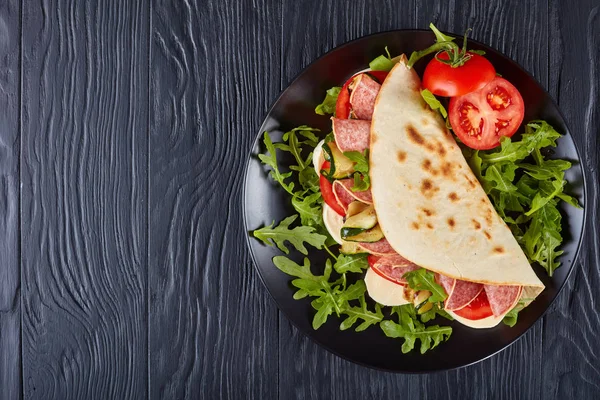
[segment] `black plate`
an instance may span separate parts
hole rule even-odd
[[[484,359],[502,350],[519,338],[543,315],[562,288],[574,265],[582,237],[585,217],[584,211],[563,205],[561,209],[563,216],[564,253],[561,259],[562,265],[550,279],[542,268],[534,268],[547,289],[530,306],[520,313],[519,322],[512,329],[502,324],[494,328],[485,330],[472,329],[452,321],[453,332],[450,340],[424,355],[419,354],[418,349],[408,354],[401,353],[401,340],[387,338],[377,326],[360,333],[339,330],[340,319],[332,315],[326,324],[316,331],[312,329],[311,322],[315,312],[307,299],[297,301],[292,298],[294,291],[290,284],[291,279],[272,264],[271,258],[281,254],[276,248],[266,246],[248,235],[248,243],[257,270],[263,282],[281,310],[297,328],[326,349],[346,359],[370,367],[399,372],[416,373],[450,369],[468,365]],[[366,68],[371,60],[382,53],[386,45],[392,55],[410,52],[428,47],[435,39],[430,31],[403,30],[380,33],[358,39],[336,48],[314,62],[302,72],[280,96],[271,109],[261,127],[249,158],[246,172],[243,211],[246,231],[250,231],[293,214],[290,199],[282,189],[267,177],[267,170],[255,156],[263,151],[262,133],[269,130],[274,140],[280,139],[282,132],[303,124],[319,128],[326,132],[331,130],[328,117],[315,115],[313,108],[322,101],[326,90],[333,86],[340,85],[355,72]],[[585,204],[585,183],[579,155],[564,119],[554,102],[537,81],[517,64],[494,49],[471,40],[468,48],[486,50],[486,55],[500,74],[514,84],[522,94],[526,105],[525,121],[545,118],[563,135],[554,156],[573,161],[574,165],[565,175],[570,184],[567,190]],[[324,259],[318,254],[310,254],[314,266],[323,264],[316,261]],[[420,76],[427,60],[421,60],[416,68]],[[303,257],[292,257],[299,261]]]

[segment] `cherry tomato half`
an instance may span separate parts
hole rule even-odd
[[[450,97],[461,96],[480,89],[494,79],[496,75],[495,67],[485,58],[477,54],[468,53],[471,58],[465,62],[462,66],[454,67],[443,63],[434,58],[427,65],[423,75],[422,86],[436,95]],[[439,59],[448,60],[449,56],[445,51],[438,55]]]
[[[463,96],[451,98],[449,106],[449,119],[453,130],[463,143],[474,149],[490,149],[499,145],[499,140],[501,136],[511,137],[518,129],[524,117],[524,102],[520,93],[510,82],[500,77],[497,77],[481,89]]]
[[[336,109],[335,114],[336,118],[343,119],[348,119],[350,116],[351,107],[350,100],[350,91],[348,88],[349,86],[356,77],[362,74],[360,73],[353,76],[345,82],[338,96],[336,104]],[[369,71],[363,73],[367,73],[376,79],[379,83],[383,83],[388,74],[388,71]]]
[[[326,177],[320,174],[320,188],[321,194],[326,204],[334,210],[338,214],[345,217],[345,211],[338,202],[334,194],[332,185]],[[328,170],[330,167],[330,161],[326,161],[321,165],[321,170]]]
[[[485,290],[482,290],[478,296],[470,303],[462,309],[454,311],[455,314],[464,318],[471,320],[479,320],[493,315]]]

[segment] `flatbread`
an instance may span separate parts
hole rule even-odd
[[[407,67],[404,56],[386,78],[377,97],[371,126],[370,145],[370,175],[373,200],[379,223],[387,241],[396,252],[417,265],[452,278],[485,284],[525,286],[524,293],[534,299],[545,287],[537,277],[508,227],[496,212],[484,191],[469,167],[453,137],[448,131],[440,115],[429,108],[420,95],[420,81],[415,71]]]

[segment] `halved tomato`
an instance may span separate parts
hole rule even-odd
[[[326,204],[334,210],[338,214],[345,217],[345,211],[337,201],[333,191],[333,187],[331,182],[324,176],[320,173],[320,188],[321,194]],[[321,166],[321,170],[328,170],[331,165],[329,161],[325,161]]]
[[[503,78],[497,77],[480,90],[458,97],[453,97],[450,101],[448,114],[452,128],[455,133],[464,144],[474,149],[487,150],[498,146],[500,137],[504,136],[511,137],[517,131],[523,120],[524,114],[524,103],[521,95],[514,85]]]
[[[470,320],[479,320],[493,315],[485,290],[482,290],[478,296],[470,303],[462,309],[454,311],[453,312],[457,315]]]
[[[337,99],[336,106],[335,117],[341,119],[348,119],[350,116],[351,107],[350,100],[350,91],[348,88],[349,86],[356,77],[364,73],[366,73],[375,78],[380,84],[383,83],[389,72],[385,71],[368,71],[354,75],[349,79],[345,82],[339,94]]]

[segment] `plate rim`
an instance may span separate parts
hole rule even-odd
[[[242,184],[241,208],[247,249],[250,255],[254,269],[267,292],[277,308],[296,329],[300,333],[327,351],[349,362],[371,369],[398,374],[434,374],[446,371],[453,371],[471,366],[484,361],[506,350],[518,341],[546,316],[546,314],[561,294],[567,282],[572,275],[580,256],[582,244],[585,238],[589,208],[587,204],[588,195],[587,172],[582,163],[581,154],[572,134],[569,123],[554,98],[540,82],[526,69],[510,57],[491,46],[473,39],[468,39],[469,42],[488,48],[502,56],[513,66],[524,72],[547,97],[556,110],[566,126],[578,159],[578,163],[582,173],[583,197],[583,216],[579,240],[568,272],[558,290],[543,312],[534,320],[532,324],[509,343],[486,356],[474,361],[461,365],[448,368],[433,368],[429,370],[402,370],[385,368],[355,360],[333,349],[311,334],[317,330],[309,333],[300,328],[296,323],[286,312],[282,310],[266,282],[257,262],[251,243],[252,238],[251,233],[254,229],[249,229],[246,205],[248,171],[253,160],[253,150],[257,147],[264,132],[264,127],[270,114],[284,95],[300,78],[305,71],[333,52],[365,39],[395,33],[433,33],[427,29],[393,29],[368,34],[344,42],[330,49],[316,58],[301,69],[278,94],[262,118],[262,122],[247,154],[244,169],[244,177]],[[442,31],[445,35],[462,36],[452,32]]]

